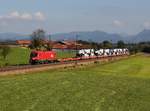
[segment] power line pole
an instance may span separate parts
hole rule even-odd
[[[49,42],[51,42],[51,34],[49,34]]]
[[[49,44],[51,49],[49,50],[52,50],[52,44],[51,35],[50,33],[48,38],[49,40]]]
[[[76,35],[76,56],[77,58],[78,49],[77,44],[79,35]],[[76,65],[77,63],[77,59],[75,63]]]

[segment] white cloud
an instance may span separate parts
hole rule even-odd
[[[114,20],[113,23],[113,25],[117,27],[121,27],[125,26],[125,23],[121,21],[118,20]]]
[[[45,17],[43,13],[39,12],[35,13],[34,15],[37,20],[41,20],[41,21],[45,20]]]
[[[143,28],[150,28],[150,22],[146,21],[148,22],[144,22],[143,26],[145,27]]]
[[[0,20],[6,20],[4,21],[9,20],[24,20],[29,21],[33,20],[44,21],[46,18],[44,14],[40,12],[37,12],[33,14],[29,13],[20,13],[17,11],[13,11],[15,12],[12,12],[6,15],[0,15]]]
[[[13,18],[19,18],[20,16],[20,14],[16,11],[11,13],[7,16],[5,17],[7,17],[10,18],[8,17]]]
[[[25,13],[21,15],[21,18],[25,20],[32,20],[33,18],[31,14]]]

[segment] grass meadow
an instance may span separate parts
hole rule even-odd
[[[12,47],[10,51],[10,52],[6,58],[6,61],[0,54],[0,66],[11,65],[27,64],[28,64],[30,55],[30,49],[26,48],[18,47]]]
[[[88,66],[84,66],[76,68],[60,69],[56,70],[52,70],[30,74],[24,75],[17,75],[2,77],[0,77],[0,111],[150,111],[150,57],[142,55],[131,57],[128,59],[118,61],[110,63],[103,64],[97,64]]]

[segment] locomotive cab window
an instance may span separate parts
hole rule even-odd
[[[37,57],[37,53],[31,53],[30,57]]]

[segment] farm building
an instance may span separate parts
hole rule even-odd
[[[29,40],[18,40],[17,39],[16,44],[24,47],[28,47],[31,43],[31,41]]]

